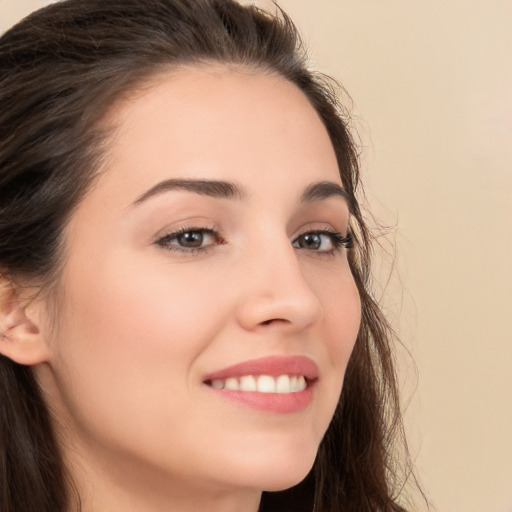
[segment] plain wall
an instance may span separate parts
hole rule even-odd
[[[415,377],[405,353],[398,356],[404,399],[410,399],[406,420],[419,475],[431,499],[439,512],[512,512],[512,161],[512,2],[508,0],[318,0],[280,0],[302,31],[312,54],[314,66],[339,78],[353,98],[353,114],[363,148],[361,161],[370,205],[384,223],[394,226],[390,238],[396,238],[397,256],[394,273],[384,295],[385,305],[416,362],[419,376],[416,392],[412,396]],[[20,17],[48,2],[31,0],[0,0],[0,32],[6,29]],[[381,279],[386,279],[387,264],[380,269]]]

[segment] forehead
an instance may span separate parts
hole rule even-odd
[[[306,97],[295,85],[278,75],[244,69],[207,66],[175,70],[159,75],[128,99],[117,105],[110,118],[114,126],[112,142],[109,152],[107,176],[123,175],[123,188],[131,181],[139,190],[151,186],[158,180],[174,178],[220,179],[239,182],[255,180],[267,182],[270,187],[293,180],[300,186],[306,182],[325,180],[340,182],[335,154],[323,123]]]

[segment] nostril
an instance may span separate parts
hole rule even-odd
[[[318,299],[310,290],[303,286],[298,296],[294,289],[279,288],[278,292],[274,289],[268,290],[263,289],[244,293],[236,312],[237,320],[244,329],[270,329],[274,328],[297,329],[301,330],[318,321],[322,314],[322,306]]]
[[[278,318],[274,318],[264,321],[263,321],[259,324],[265,326],[278,322],[276,323],[289,323],[286,319]]]

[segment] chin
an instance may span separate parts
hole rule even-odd
[[[253,465],[251,469],[252,477],[252,486],[264,491],[275,492],[288,489],[300,483],[308,474],[312,468],[316,457],[316,450],[312,453],[296,453],[289,457],[282,456],[281,458],[274,457],[273,461],[269,462],[262,467],[261,465]]]
[[[262,491],[271,492],[277,492],[286,490],[291,488],[297,485],[304,480],[312,468],[312,464],[306,471],[299,473],[292,474],[288,475],[280,475],[272,481],[266,482],[266,485],[262,485],[261,488]]]

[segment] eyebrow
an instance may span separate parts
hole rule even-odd
[[[147,200],[152,197],[169,191],[178,190],[186,190],[200,195],[204,195],[216,198],[231,199],[244,199],[247,195],[241,187],[231,182],[206,180],[186,179],[169,179],[159,183],[144,193],[134,201],[133,206],[137,205]]]
[[[351,207],[353,203],[353,199],[351,195],[338,184],[334,182],[326,181],[321,181],[310,185],[305,189],[301,197],[301,202],[310,202],[327,199],[333,197],[341,197],[347,202],[349,207]]]
[[[176,190],[183,190],[215,198],[228,199],[235,199],[242,200],[248,197],[247,192],[240,186],[232,182],[212,180],[196,179],[169,179],[158,183],[140,196],[132,203],[133,207],[157,195]],[[348,204],[350,209],[353,199],[338,183],[327,181],[322,181],[316,183],[310,184],[304,191],[301,196],[300,201],[304,203],[317,201],[327,199],[333,197],[342,197]]]

